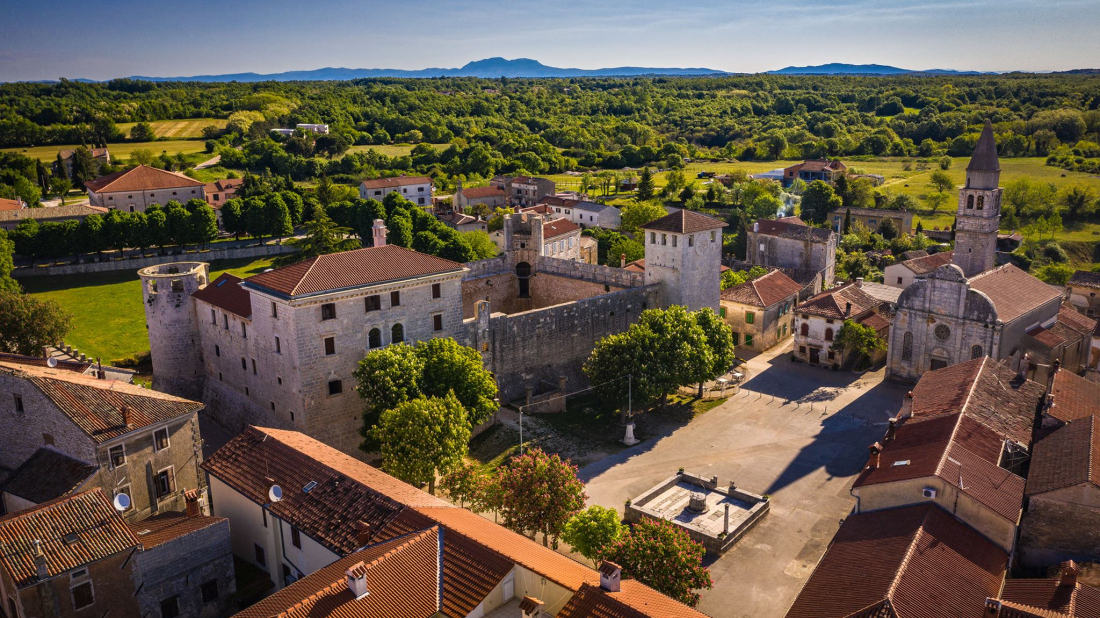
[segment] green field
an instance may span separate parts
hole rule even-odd
[[[395,144],[391,145],[362,145],[352,146],[348,152],[364,152],[368,150],[374,150],[379,153],[391,157],[409,155],[415,146],[410,144]],[[437,150],[442,150],[448,147],[449,144],[428,144]]]
[[[213,125],[221,129],[225,127],[228,121],[223,119],[198,118],[200,119],[167,120],[153,121],[149,123],[152,127],[155,135],[159,138],[186,139],[195,139],[203,137],[202,130],[205,126]],[[131,128],[139,123],[118,123],[117,128],[128,136]]]
[[[199,153],[205,151],[204,141],[199,140],[167,140],[151,142],[134,142],[107,144],[113,160],[128,158],[133,151],[140,149],[149,150],[158,156],[162,151],[172,155],[179,153],[188,154]],[[31,158],[36,158],[46,162],[54,161],[59,151],[66,149],[74,149],[79,145],[54,145],[34,147],[0,149],[5,152],[15,152]]]
[[[40,298],[53,300],[73,314],[73,328],[65,341],[90,358],[99,357],[105,362],[134,356],[148,351],[149,347],[146,331],[140,281],[135,269],[82,275],[28,277],[18,280],[27,292]],[[210,280],[227,271],[242,277],[257,273],[270,266],[271,258],[257,260],[226,260],[211,263]],[[202,260],[202,253],[189,253],[180,260]]]

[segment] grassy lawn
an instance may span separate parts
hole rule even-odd
[[[390,157],[409,155],[415,146],[411,144],[395,144],[391,145],[362,145],[352,146],[348,152],[364,152],[372,150]],[[442,150],[448,147],[450,144],[428,144],[437,150]]]
[[[140,149],[150,150],[156,155],[164,151],[171,155],[179,153],[189,154],[203,152],[205,148],[204,142],[200,140],[181,140],[180,139],[150,142],[132,142],[107,144],[113,158],[128,158],[133,151]],[[53,145],[36,147],[0,149],[6,152],[15,152],[31,158],[36,158],[45,162],[51,162],[55,160],[59,150],[68,149],[74,149],[79,145]]]
[[[19,281],[27,292],[39,297],[52,300],[73,314],[73,328],[65,341],[90,357],[100,357],[105,362],[134,356],[148,351],[149,347],[145,325],[140,281],[134,268],[112,272],[48,277],[44,276],[24,278]],[[257,273],[270,266],[271,258],[255,260],[224,260],[211,263],[210,280],[224,272],[229,272],[242,277]],[[202,260],[202,253],[191,253],[184,256],[179,256],[181,260]]]
[[[149,123],[152,127],[155,135],[159,138],[186,139],[194,139],[203,138],[202,129],[207,126],[214,125],[220,129],[225,127],[228,121],[224,119],[199,118],[195,119],[169,120],[153,121]],[[131,128],[139,123],[118,123],[117,128],[128,136]]]

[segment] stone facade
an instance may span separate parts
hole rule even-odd
[[[147,329],[149,331],[155,390],[197,400],[202,390],[201,353],[195,308],[190,299],[190,295],[208,283],[209,264],[202,262],[178,262],[144,268],[137,273],[141,277]]]
[[[131,551],[122,551],[104,559],[88,564],[86,575],[73,579],[74,571],[28,586],[17,591],[4,569],[0,569],[0,592],[5,592],[4,607],[5,616],[13,603],[17,605],[18,616],[71,618],[107,615],[124,618],[142,618],[143,614],[134,600],[133,567]],[[73,588],[91,581],[93,603],[77,610],[74,605]]]
[[[171,201],[176,201],[183,204],[192,199],[206,200],[204,184],[200,183],[196,186],[184,186],[160,189],[120,191],[111,192],[107,191],[102,192],[88,191],[89,205],[98,207],[119,210],[125,212],[144,212],[149,206],[156,205],[164,206]]]
[[[643,227],[645,250],[645,282],[650,285],[659,285],[661,292],[661,307],[666,308],[672,305],[682,305],[690,311],[709,308],[717,314],[720,309],[720,278],[722,243],[721,228],[689,233],[647,230]]]
[[[823,230],[795,233],[784,230],[771,230],[769,225],[756,222],[751,229],[746,229],[747,241],[747,260],[751,265],[792,269],[809,270],[821,273],[823,286],[831,286],[835,278],[837,235]],[[807,227],[799,220],[793,227]],[[781,219],[774,223],[785,222]],[[811,231],[817,228],[806,228]]]
[[[1068,560],[1083,562],[1095,562],[1100,560],[1100,488],[1079,486],[1031,497],[1022,522],[1019,541],[1021,562],[1025,567],[1042,567]]]
[[[161,616],[161,604],[174,597],[181,616],[192,618],[217,618],[227,615],[236,608],[231,604],[235,597],[236,585],[230,532],[228,519],[222,519],[208,526],[138,552],[134,557],[134,587],[142,616]],[[204,601],[204,589],[215,598]],[[141,525],[133,527],[140,531]]]
[[[913,213],[902,210],[894,210],[863,208],[839,208],[829,213],[828,220],[833,231],[843,235],[845,219],[850,216],[850,225],[860,223],[873,232],[877,231],[884,220],[892,220],[900,233],[908,235],[912,234],[912,227]]]
[[[720,315],[732,330],[735,346],[756,351],[764,351],[787,341],[794,333],[794,315],[791,310],[797,302],[799,294],[795,293],[778,303],[766,308],[725,299],[721,300]],[[750,324],[748,314],[753,314]]]

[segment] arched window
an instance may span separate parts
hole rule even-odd
[[[391,330],[391,344],[395,344],[402,343],[404,340],[403,328],[402,324],[398,323],[393,326]]]
[[[801,336],[808,336],[809,334],[809,327],[808,323],[803,322],[800,329]]]
[[[912,359],[913,337],[911,332],[906,332],[903,337],[902,352],[902,361],[911,361]]]
[[[381,338],[382,340],[380,328],[372,328],[368,334],[368,345],[369,349],[375,349],[381,347],[382,343]]]
[[[825,330],[825,334],[824,339],[827,341],[832,341],[833,339],[833,330],[832,328],[828,328]]]
[[[984,196],[978,196],[977,201],[977,209],[980,210],[984,209]]]
[[[969,209],[973,209],[974,207],[974,196],[972,195],[968,195],[967,198],[967,208]]]
[[[971,359],[977,359],[983,356],[983,350],[980,345],[974,344],[971,349]]]

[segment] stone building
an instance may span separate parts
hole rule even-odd
[[[58,151],[58,157],[61,163],[60,168],[56,158],[52,164],[52,169],[57,176],[63,174],[65,178],[72,178],[72,162],[75,149],[63,149]],[[101,148],[89,148],[88,151],[95,162],[99,165],[110,165],[111,161],[111,156],[107,147]]]
[[[474,214],[482,208],[491,212],[498,208],[508,207],[508,196],[503,186],[489,185],[491,186],[464,188],[460,185],[462,181],[458,181],[458,185],[452,201],[452,208],[455,213]]]
[[[25,208],[6,210],[0,209],[0,229],[13,230],[25,219],[36,219],[40,224],[50,222],[61,222],[71,220],[81,222],[88,216],[93,214],[100,215],[105,215],[108,209],[82,204],[70,204],[63,206],[32,208]]]
[[[820,292],[794,308],[794,345],[793,356],[800,361],[839,368],[845,366],[850,369],[860,360],[855,354],[849,358],[843,353],[832,349],[833,342],[846,319],[873,328],[884,341],[889,339],[890,321],[886,316],[889,304],[861,290],[863,284],[862,279]]]
[[[709,308],[717,313],[720,308],[720,274],[724,221],[685,209],[681,209],[642,226],[645,249],[645,262],[644,273],[646,284],[658,284],[662,292],[661,306],[682,305],[690,311]]]
[[[1023,345],[1029,359],[1034,361],[1027,369],[1028,375],[1037,381],[1045,383],[1053,367],[1060,366],[1076,373],[1084,369],[1089,361],[1092,336],[1098,326],[1097,320],[1080,314],[1064,304],[1051,324],[1037,325],[1028,330],[1023,337]]]
[[[511,205],[522,207],[528,207],[539,203],[547,196],[553,195],[556,190],[556,184],[551,180],[543,178],[523,176],[495,176],[490,181],[490,186],[503,188]]]
[[[719,314],[732,330],[734,345],[757,351],[764,351],[786,341],[794,332],[792,308],[797,304],[798,295],[804,287],[778,270],[773,270],[765,275],[721,291]]]
[[[542,255],[559,259],[581,261],[581,251],[580,244],[581,230],[579,226],[566,219],[554,219],[544,222],[542,227],[543,241],[543,248]]]
[[[446,214],[441,214],[435,215],[439,220],[449,227],[459,232],[478,231],[487,232],[488,223],[480,217],[463,214],[459,211]]]
[[[1002,189],[998,188],[999,166],[991,125],[987,122],[967,170],[966,183],[959,193],[957,236],[951,264],[945,264],[926,274],[914,273],[915,280],[906,287],[899,298],[888,355],[887,376],[898,379],[916,380],[922,373],[986,355],[998,360],[1009,358],[1014,369],[1023,357],[1027,333],[1039,327],[1051,328],[1057,320],[1062,300],[1061,292],[1012,265],[995,266],[997,231],[999,223]]]
[[[797,178],[807,183],[820,180],[831,185],[841,176],[847,172],[847,168],[840,160],[817,159],[819,160],[807,160],[801,163],[783,169],[782,180],[783,186],[789,187]]]
[[[913,213],[902,210],[890,210],[884,209],[847,207],[849,208],[839,208],[829,213],[828,220],[833,231],[843,235],[845,220],[848,219],[850,225],[861,224],[871,231],[876,232],[883,221],[888,220],[893,222],[900,234],[912,235],[912,227]]]
[[[204,405],[120,381],[99,379],[61,368],[37,367],[0,361],[0,407],[0,430],[5,436],[5,448],[0,449],[0,467],[16,470],[4,483],[4,502],[8,511],[25,508],[82,490],[99,487],[112,497],[125,493],[129,504],[123,515],[127,521],[136,521],[160,512],[183,509],[185,490],[198,490],[204,498],[205,483],[197,468],[201,458],[198,412]]]
[[[909,286],[919,277],[928,275],[938,268],[953,261],[953,251],[944,251],[930,255],[925,255],[904,260],[888,266],[884,271],[884,284],[903,289]]]
[[[1069,301],[1077,311],[1091,318],[1100,318],[1100,276],[1100,272],[1077,270],[1066,283],[1069,290]]]
[[[418,176],[419,177],[399,176],[364,181],[360,184],[359,191],[360,198],[381,201],[389,194],[395,192],[420,207],[427,209],[430,213],[433,206],[434,184],[430,177]]]
[[[580,618],[595,616],[628,616],[632,618],[704,618],[699,613],[633,580],[621,580],[621,569],[607,562],[598,571],[473,513],[409,485],[298,432],[250,427],[212,455],[203,465],[210,475],[215,513],[230,520],[234,554],[269,574],[277,591],[239,614],[242,618],[264,618],[291,615],[456,617],[505,616]]]
[[[239,178],[227,178],[204,184],[205,198],[208,204],[218,212],[219,222],[221,218],[220,208],[227,200],[235,198],[238,191],[243,184],[243,179]]]
[[[91,206],[120,210],[124,212],[144,212],[150,205],[157,204],[163,206],[172,200],[183,204],[192,199],[205,200],[205,183],[181,174],[144,165],[139,165],[130,169],[100,177],[85,183]]]
[[[838,242],[837,234],[827,229],[810,227],[797,217],[792,216],[775,220],[765,219],[758,220],[747,232],[747,260],[750,265],[808,270],[821,273],[822,285],[826,287],[832,285],[835,277],[836,250]]]
[[[540,203],[551,208],[555,216],[567,219],[584,227],[600,227],[608,229],[618,229],[621,225],[621,213],[617,207],[584,200],[551,195],[544,198]]]

